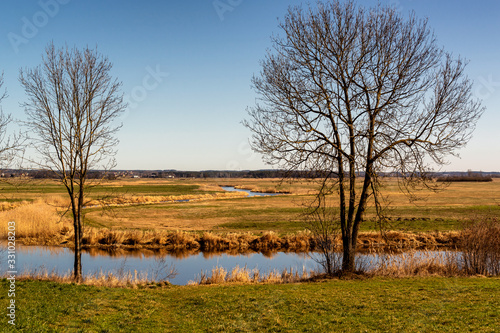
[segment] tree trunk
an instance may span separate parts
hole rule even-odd
[[[75,235],[74,241],[75,245],[74,250],[75,254],[74,265],[74,276],[75,282],[82,282],[83,277],[82,272],[81,251],[81,247],[82,233],[80,219],[81,218],[80,213],[80,208],[78,211],[74,213],[74,237]]]
[[[343,237],[343,251],[342,268],[342,272],[345,273],[350,273],[355,271],[355,257],[356,247],[355,243],[353,244],[352,236],[350,232],[348,231],[346,237]]]

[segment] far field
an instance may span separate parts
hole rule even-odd
[[[297,232],[306,229],[301,214],[304,204],[311,200],[315,187],[314,183],[304,180],[296,180],[292,182],[281,182],[277,179],[120,179],[113,181],[107,181],[91,189],[89,199],[102,199],[111,204],[107,207],[93,207],[86,209],[86,224],[95,227],[117,229],[163,230],[229,232],[244,232],[259,233],[267,231],[274,231],[281,234]],[[389,229],[415,232],[454,230],[459,229],[465,221],[500,217],[500,179],[483,183],[452,183],[438,192],[423,191],[419,193],[421,200],[411,203],[406,196],[400,192],[396,180],[389,178],[384,181],[383,195],[387,197],[390,207],[388,214],[391,218]],[[65,189],[54,180],[17,180],[10,184],[5,183],[0,186],[0,204],[5,205],[4,209],[29,204],[40,200],[60,209],[67,204]],[[219,187],[225,185],[236,186],[254,190],[287,192],[288,194],[270,197],[231,197]],[[361,226],[364,231],[375,230],[374,213],[370,208],[365,223]],[[174,202],[182,199],[192,199],[188,202]],[[133,201],[134,205],[118,204]],[[171,201],[167,203],[154,203],[158,201]]]

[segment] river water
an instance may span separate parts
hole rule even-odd
[[[162,280],[167,272],[161,268],[174,267],[178,274],[175,278],[169,280],[172,284],[183,285],[200,277],[201,271],[211,275],[211,270],[216,267],[222,267],[229,270],[237,266],[252,269],[257,268],[262,273],[277,270],[281,271],[286,268],[302,271],[303,267],[308,270],[316,268],[316,264],[308,254],[285,253],[281,252],[265,255],[261,253],[242,254],[236,255],[199,253],[192,255],[167,254],[150,251],[101,251],[92,250],[83,250],[82,257],[83,275],[92,275],[100,272],[118,275],[124,272],[130,272],[134,275],[134,270],[142,274],[146,273],[149,278],[156,276],[158,280]],[[18,243],[16,247],[16,267],[19,275],[25,272],[52,272],[62,275],[69,273],[73,269],[74,257],[73,249],[60,247],[40,246],[25,246]],[[0,274],[7,272],[6,253],[0,254]]]
[[[178,285],[184,285],[199,278],[202,273],[210,275],[213,268],[220,267],[230,271],[236,266],[249,268],[249,270],[258,269],[261,275],[274,271],[293,270],[298,272],[316,270],[320,269],[316,259],[320,256],[314,253],[281,253],[217,254],[200,253],[190,254],[183,253],[169,254],[151,250],[131,251],[121,249],[109,250],[87,249],[82,252],[82,266],[84,275],[103,274],[112,273],[117,276],[129,272],[133,275],[135,270],[140,274],[146,274],[149,279],[163,280],[170,268],[174,267],[177,273],[176,277],[168,279],[172,283]],[[73,268],[74,258],[74,251],[69,248],[44,246],[26,246],[16,243],[16,268],[19,274],[26,272],[34,273],[41,272],[55,273],[59,275],[69,274]],[[359,254],[357,261],[366,269],[372,268],[380,263],[380,256],[373,254]],[[7,255],[4,242],[0,247],[0,275],[4,275],[7,270]],[[247,192],[250,197],[257,196],[270,196],[279,195],[279,193],[262,193],[228,187],[221,187],[227,191],[234,191]],[[431,255],[441,256],[447,252],[442,251],[430,252],[421,253],[426,256]],[[341,259],[340,252],[337,256],[337,260]],[[397,256],[392,260],[400,260]],[[420,256],[419,251],[415,255]],[[401,260],[405,260],[403,255]]]
[[[222,189],[226,191],[233,192],[244,192],[248,193],[248,197],[261,196],[274,196],[282,194],[280,193],[270,193],[256,192],[248,190],[242,189],[238,189],[234,187],[226,186],[221,186]]]
[[[259,270],[261,275],[274,271],[280,272],[286,269],[300,272],[320,269],[315,259],[320,255],[313,253],[286,253],[280,252],[274,253],[226,254],[210,254],[206,253],[188,254],[171,254],[161,253],[149,250],[135,251],[118,250],[112,251],[89,249],[82,252],[82,265],[84,275],[100,274],[100,272],[118,275],[129,272],[133,275],[135,270],[141,274],[146,274],[149,279],[163,280],[167,272],[166,267],[174,267],[178,274],[175,278],[169,279],[171,283],[178,285],[184,285],[191,281],[197,280],[202,272],[211,276],[211,270],[216,267],[223,267],[229,272],[236,266]],[[53,272],[60,275],[69,274],[73,268],[74,256],[74,251],[69,248],[44,246],[27,246],[16,244],[16,266],[18,273],[29,272],[33,273],[46,271],[49,273]],[[366,269],[374,268],[380,261],[380,256],[373,254],[359,254],[357,261]],[[0,255],[0,274],[3,275],[7,271],[6,254],[4,250]],[[422,252],[425,256],[434,255],[439,256],[447,252],[439,251],[431,252]],[[398,256],[392,255],[392,259],[400,260]],[[5,244],[0,250],[5,249]],[[341,258],[340,252],[337,259]],[[404,260],[403,254],[400,259]],[[420,252],[416,252],[417,257]]]

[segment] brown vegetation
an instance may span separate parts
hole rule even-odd
[[[314,237],[310,232],[304,231],[292,234],[280,235],[273,232],[265,232],[260,235],[249,233],[224,233],[206,232],[200,233],[180,231],[154,230],[121,230],[85,227],[82,239],[82,243],[84,247],[106,248],[113,247],[117,248],[160,249],[171,251],[200,251],[207,252],[236,251],[240,252],[251,251],[271,252],[284,251],[306,252],[317,249],[317,245]],[[16,239],[28,245],[55,245],[72,246],[73,233],[70,219],[62,215],[63,211],[53,206],[54,200],[36,201],[37,202],[19,206],[7,211],[0,212],[0,239],[6,239],[8,221],[16,221]],[[456,247],[460,246],[461,233],[457,231],[425,233],[417,233],[390,231],[383,234],[375,232],[362,232],[358,240],[358,245],[362,248],[389,248],[398,249],[444,247]],[[337,237],[334,246],[339,248],[341,244]]]
[[[116,288],[120,287],[123,288],[138,288],[151,286],[152,287],[171,285],[167,280],[175,274],[174,270],[170,272],[172,275],[165,279],[159,280],[147,276],[147,273],[139,273],[134,269],[134,273],[121,271],[113,273],[109,272],[108,273],[98,272],[84,276],[82,284],[86,285],[107,287]],[[49,272],[45,269],[41,269],[37,270],[24,272],[16,276],[17,281],[29,280],[46,281],[50,281],[69,284],[75,282],[72,272],[69,272],[61,275],[54,272]]]
[[[87,207],[116,206],[139,205],[177,202],[182,201],[198,201],[211,200],[246,197],[248,194],[244,192],[223,192],[219,193],[195,194],[188,195],[150,196],[127,195],[100,200],[89,200],[87,203]]]
[[[290,270],[285,269],[281,272],[274,270],[266,274],[262,274],[258,269],[253,269],[251,270],[246,267],[241,268],[237,266],[230,271],[225,270],[223,267],[217,267],[213,268],[210,275],[206,272],[201,272],[200,276],[195,281],[191,281],[187,284],[194,285],[227,284],[234,283],[289,283],[300,282],[310,278],[316,274],[315,272],[307,272],[303,269],[300,273],[291,269]]]
[[[0,212],[0,238],[6,238],[8,230],[7,229],[9,221],[16,221],[16,227],[15,232],[17,240],[24,239],[32,243],[41,244],[53,244],[57,242],[62,242],[69,231],[71,227],[71,223],[67,218],[63,218],[53,207],[42,201],[18,206],[6,211]]]
[[[460,247],[463,252],[463,269],[471,274],[496,275],[500,275],[500,221],[496,219],[473,223],[462,230],[460,240]]]

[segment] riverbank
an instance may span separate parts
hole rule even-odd
[[[21,332],[81,331],[140,332],[168,332],[221,331],[258,332],[285,331],[289,332],[366,331],[397,332],[406,331],[447,332],[494,332],[498,327],[498,310],[500,306],[500,278],[451,278],[429,277],[399,279],[379,278],[344,280],[337,279],[312,283],[196,286],[150,286],[138,289],[110,288],[37,281],[17,281],[16,286],[16,328],[10,327],[5,316],[0,323],[0,331]],[[2,290],[7,290],[7,282],[4,278],[0,283]],[[1,302],[6,303],[7,293],[0,295]]]

